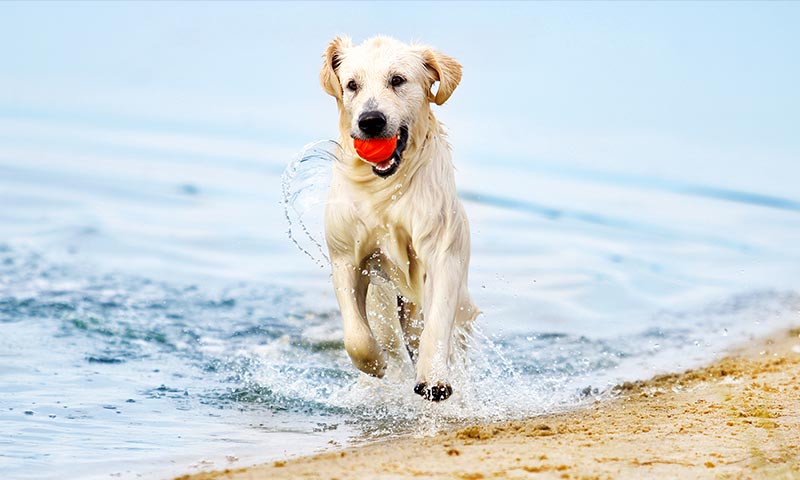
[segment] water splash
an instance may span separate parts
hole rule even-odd
[[[782,291],[755,291],[693,309],[664,312],[621,335],[573,334],[531,328],[519,333],[492,332],[482,318],[472,331],[466,356],[454,362],[450,377],[455,393],[445,402],[433,404],[413,393],[414,374],[407,364],[394,365],[381,380],[359,373],[352,365],[342,343],[342,323],[336,310],[311,306],[291,289],[244,284],[210,286],[183,285],[122,274],[93,274],[84,267],[0,244],[0,358],[5,368],[0,370],[0,420],[12,436],[28,435],[32,424],[45,423],[62,433],[30,443],[15,443],[13,478],[42,478],[43,466],[30,471],[30,464],[47,461],[60,467],[50,478],[59,478],[65,465],[84,465],[97,459],[97,430],[109,432],[102,440],[120,453],[106,457],[115,464],[129,463],[132,450],[150,463],[158,451],[183,452],[174,443],[175,436],[217,450],[245,455],[254,444],[252,457],[263,460],[264,445],[306,453],[332,439],[343,445],[406,435],[425,436],[468,424],[508,420],[567,409],[609,394],[610,385],[695,365],[729,345],[732,338],[742,338],[800,322],[800,294]],[[303,444],[286,447],[288,433],[299,434]]]
[[[338,161],[341,155],[341,147],[336,141],[325,140],[307,144],[287,166],[282,175],[282,202],[286,219],[289,225],[288,234],[293,243],[305,254],[322,268],[329,267],[330,261],[323,245],[324,233],[324,208],[330,183],[333,162]]]

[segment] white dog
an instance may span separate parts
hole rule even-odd
[[[470,252],[469,222],[457,196],[450,150],[444,130],[431,111],[431,102],[441,105],[449,99],[461,79],[461,66],[452,58],[425,46],[408,45],[387,37],[375,37],[355,47],[349,39],[336,37],[326,50],[320,78],[324,91],[336,98],[339,112],[340,140],[344,157],[335,165],[325,215],[326,239],[331,258],[333,283],[344,323],[344,344],[356,368],[375,377],[383,377],[388,356],[409,355],[416,364],[416,393],[432,401],[444,400],[452,394],[449,376],[451,358],[478,313],[468,294],[467,281]],[[358,155],[354,142],[396,138],[396,146],[388,159],[378,162],[365,160]],[[439,89],[431,91],[436,81]]]

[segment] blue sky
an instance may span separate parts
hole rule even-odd
[[[378,33],[428,43],[461,60],[465,78],[449,104],[440,109],[439,116],[450,126],[457,153],[470,162],[539,162],[696,181],[726,187],[790,194],[794,187],[785,178],[799,174],[796,160],[800,151],[800,62],[796,61],[800,45],[800,3],[786,2],[450,3],[315,3],[3,2],[0,13],[0,117],[30,117],[38,120],[253,138],[291,149],[320,138],[335,136],[335,107],[316,83],[321,51],[335,34],[346,33],[358,41]]]

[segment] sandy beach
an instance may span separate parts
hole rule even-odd
[[[246,468],[185,475],[179,479],[357,479],[434,478],[438,479],[531,478],[592,479],[662,478],[787,479],[800,478],[800,328],[764,340],[754,341],[709,366],[618,386],[615,397],[576,411],[496,424],[470,426],[428,438],[407,438]]]

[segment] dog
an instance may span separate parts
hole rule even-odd
[[[456,60],[429,47],[408,44],[380,35],[355,46],[347,37],[335,37],[324,53],[320,80],[323,90],[337,100],[342,160],[335,163],[325,211],[325,237],[330,255],[333,285],[343,320],[345,349],[356,368],[374,377],[383,377],[390,356],[415,364],[415,393],[436,403],[452,395],[450,371],[455,353],[466,345],[466,336],[479,311],[470,298],[467,285],[470,254],[469,221],[457,195],[450,147],[443,128],[432,112],[431,104],[442,105],[448,100],[461,80],[462,68]],[[396,138],[396,146],[389,159],[372,163],[360,157],[353,142]]]

